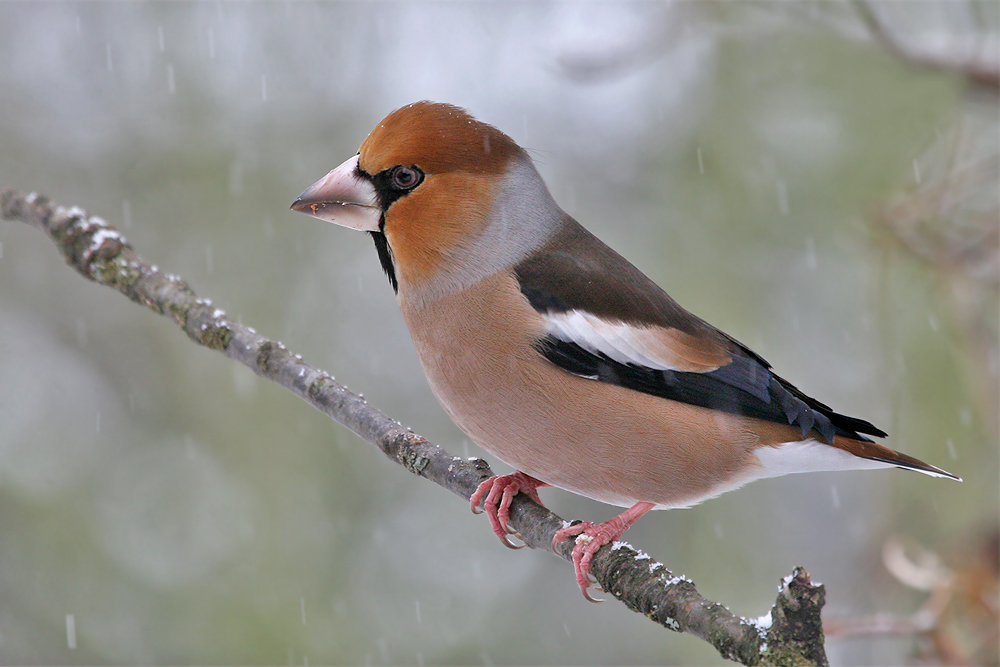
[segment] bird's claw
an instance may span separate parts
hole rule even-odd
[[[653,508],[653,503],[642,502],[637,504],[622,514],[602,524],[594,524],[590,522],[574,523],[555,532],[553,539],[553,547],[557,548],[560,543],[570,537],[575,537],[571,557],[574,564],[577,583],[586,599],[592,602],[603,601],[590,595],[589,588],[597,581],[591,572],[591,559],[605,545],[619,538],[635,520]]]
[[[493,531],[505,546],[512,549],[521,549],[526,545],[520,535],[509,525],[510,517],[509,512],[511,504],[517,493],[523,493],[541,505],[536,489],[545,484],[521,472],[516,472],[510,475],[494,476],[482,481],[470,498],[470,503],[473,513],[479,514],[484,513],[488,515]],[[523,541],[519,544],[512,543],[509,538],[512,534]],[[479,509],[480,501],[484,507]]]
[[[518,544],[511,542],[509,536],[505,535],[501,536],[498,536],[501,542],[509,549],[516,550],[524,548],[527,544],[523,540],[523,538],[515,532],[512,531],[508,534],[516,537],[522,541]]]

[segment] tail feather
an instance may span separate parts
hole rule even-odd
[[[919,472],[932,476],[962,481],[961,478],[935,466],[926,463],[916,458],[873,442],[852,439],[841,437],[836,437],[833,443],[834,447],[848,452],[860,458],[889,464],[894,466]]]
[[[856,470],[896,467],[917,471],[932,476],[962,481],[959,477],[906,454],[901,453],[879,444],[866,440],[836,436],[831,445],[812,437],[807,440],[780,442],[755,448],[754,452],[763,467],[756,472],[761,477],[774,477],[793,473]]]

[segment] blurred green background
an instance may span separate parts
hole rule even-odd
[[[369,238],[288,211],[295,195],[356,151],[369,130],[390,110],[421,98],[452,102],[502,129],[531,151],[557,202],[691,309],[755,349],[804,392],[888,429],[890,445],[965,477],[962,484],[897,470],[796,476],[761,482],[688,510],[653,513],[630,531],[627,538],[741,616],[766,614],[781,578],[799,563],[828,588],[827,619],[913,613],[928,595],[903,585],[883,566],[883,545],[891,536],[922,547],[953,568],[997,522],[998,486],[995,250],[986,234],[979,264],[941,261],[932,251],[996,212],[996,92],[972,87],[959,69],[919,66],[893,52],[850,3],[279,3],[7,3],[0,6],[0,188],[32,189],[110,220],[149,262],[185,278],[200,295],[334,375],[392,417],[458,455],[485,455],[450,422],[428,390]],[[0,658],[6,664],[724,664],[707,643],[659,628],[613,601],[594,606],[582,600],[567,564],[544,553],[506,550],[456,496],[411,475],[292,395],[217,354],[195,346],[170,322],[71,272],[42,233],[21,224],[0,221]],[[995,55],[998,24],[996,3],[892,3],[870,6],[901,43],[921,48],[975,47]],[[922,650],[912,636],[829,638],[828,653],[836,665],[904,664]],[[563,517],[604,521],[617,510],[558,490],[545,490],[544,501]],[[973,178],[948,180],[958,165],[974,165]]]

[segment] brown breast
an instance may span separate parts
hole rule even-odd
[[[543,332],[541,319],[521,294],[513,277],[501,272],[461,292],[426,303],[411,303],[402,289],[399,301],[431,388],[456,424],[481,446],[515,468],[549,484],[621,507],[644,501],[667,507],[685,507],[756,479],[761,466],[751,450],[759,446],[799,439],[794,429],[671,401],[614,385],[571,375],[544,359],[531,345]]]

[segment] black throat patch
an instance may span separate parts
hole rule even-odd
[[[371,231],[370,234],[373,239],[382,268],[388,279],[394,293],[398,293],[398,284],[391,249],[384,231]],[[384,228],[384,214],[383,219],[380,225],[380,230]]]

